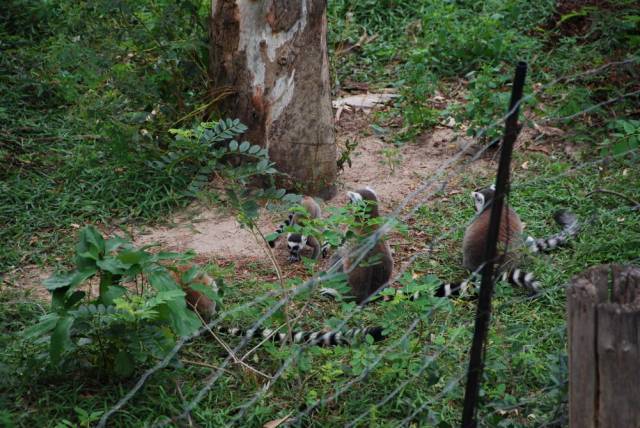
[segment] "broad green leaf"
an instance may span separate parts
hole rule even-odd
[[[169,303],[174,300],[180,300],[184,301],[185,292],[181,290],[169,290],[167,291],[163,291],[158,293],[147,301],[145,304],[145,307],[152,309],[163,304]]]
[[[120,275],[126,272],[127,269],[131,267],[131,264],[124,262],[118,258],[108,256],[96,262],[97,266],[101,269],[116,275]]]
[[[27,339],[33,339],[39,337],[43,335],[51,332],[57,323],[60,318],[58,314],[54,313],[50,313],[40,317],[38,322],[34,325],[23,330],[22,335]]]
[[[148,277],[149,281],[152,287],[158,291],[166,291],[171,290],[180,289],[179,285],[175,281],[171,275],[166,271],[155,271],[150,273]]]
[[[269,160],[265,159],[263,159],[256,164],[256,170],[261,171],[262,171],[267,168],[269,164]]]
[[[76,319],[68,315],[59,319],[55,327],[51,337],[50,348],[50,355],[51,361],[54,366],[58,366],[60,362],[63,353],[71,349],[73,345],[70,338],[70,333],[74,320]]]
[[[112,285],[107,288],[100,297],[100,301],[105,305],[110,306],[114,304],[114,300],[126,294],[127,288],[117,285]]]
[[[240,144],[239,149],[240,152],[245,152],[249,149],[251,145],[249,142],[245,141]]]
[[[84,291],[76,291],[70,295],[66,300],[64,303],[65,309],[70,309],[74,306],[84,298],[86,294]]]
[[[44,287],[50,291],[52,291],[59,288],[68,287],[71,285],[76,277],[77,272],[73,272],[68,274],[54,274],[50,277],[44,280],[43,283]]]
[[[168,321],[175,333],[180,336],[188,335],[194,332],[201,324],[200,320],[192,311],[188,310],[184,299],[177,299],[158,306],[157,308],[160,314],[160,318]],[[174,280],[172,276],[165,271],[160,271],[149,274],[149,282],[157,291],[162,292],[174,290],[182,291],[178,284]]]
[[[182,282],[187,284],[192,282],[198,275],[200,273],[200,269],[195,265],[181,275],[181,280]]]
[[[88,252],[92,254],[101,255],[105,254],[105,242],[102,236],[94,226],[90,225],[82,229],[80,233],[77,251],[79,254],[82,253]]]
[[[124,350],[120,350],[116,356],[114,363],[114,369],[116,374],[121,377],[126,377],[132,374],[135,368],[134,362],[131,356],[128,352]]]
[[[108,254],[116,250],[121,246],[130,244],[130,242],[122,237],[116,236],[105,241],[105,253]]]
[[[257,145],[253,145],[249,150],[249,154],[255,154],[260,151],[261,147]]]
[[[167,321],[177,336],[186,336],[195,332],[202,324],[200,320],[194,312],[188,309],[184,300],[179,301],[181,302],[173,301],[158,306],[157,309],[160,315],[160,319],[163,319]]]
[[[118,260],[129,267],[136,264],[140,264],[149,259],[150,255],[143,250],[125,249],[120,252],[117,256],[117,260]]]
[[[194,284],[190,284],[190,288],[203,294],[207,297],[215,301],[219,301],[219,297],[212,287],[208,285],[196,283]]]
[[[55,274],[43,281],[43,285],[50,291],[65,287],[69,287],[70,290],[74,288],[96,273],[96,268],[89,268],[84,270],[72,272],[68,274]]]
[[[238,142],[236,140],[232,140],[229,144],[229,147],[230,151],[234,151],[238,150]]]
[[[266,235],[265,239],[268,241],[272,241],[279,237],[281,235],[278,233],[274,232],[267,235]]]
[[[626,134],[632,134],[637,131],[636,127],[632,126],[634,125],[628,121],[621,120],[620,122]]]

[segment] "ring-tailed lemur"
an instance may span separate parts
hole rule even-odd
[[[381,236],[354,268],[353,264],[357,257],[353,255],[354,245],[344,245],[330,258],[330,265],[339,264],[339,271],[347,272],[347,280],[351,290],[351,295],[360,303],[387,286],[393,271],[393,260],[389,246]],[[377,227],[368,221],[379,217],[379,202],[377,194],[369,187],[352,192],[347,192],[350,203],[355,204],[364,203],[364,213],[355,231],[357,235],[363,237],[374,232]],[[339,294],[336,290],[329,288],[322,288],[321,294],[334,297]]]
[[[554,216],[555,221],[562,227],[561,231],[549,237],[536,239],[530,236],[523,240],[524,227],[517,213],[505,202],[503,206],[498,237],[498,249],[507,252],[500,255],[499,263],[503,280],[507,280],[513,285],[524,288],[530,295],[538,294],[540,283],[535,278],[533,274],[515,267],[519,263],[517,250],[524,246],[533,252],[549,251],[567,243],[569,239],[578,233],[580,226],[576,216],[572,213],[564,210],[557,212]],[[463,240],[463,266],[471,272],[477,272],[483,266],[486,247],[487,232],[489,227],[491,208],[495,194],[495,185],[486,188],[480,189],[471,193],[476,209],[476,217],[466,229]],[[467,288],[469,281],[459,284],[442,284],[435,294],[442,297],[457,296]]]
[[[312,248],[312,258],[317,259],[321,253],[323,258],[327,257],[328,251],[328,243],[321,244],[316,237],[303,235],[299,233],[287,233],[287,244],[289,252],[289,261],[294,262],[301,261],[300,253],[307,247]],[[275,232],[280,236],[286,227],[296,225],[304,226],[304,219],[316,219],[321,217],[321,210],[319,205],[312,197],[304,196],[300,204],[306,211],[306,213],[289,213],[288,219],[278,226]],[[274,249],[277,238],[269,241],[269,245]]]
[[[349,345],[363,340],[368,335],[372,337],[375,342],[386,339],[383,328],[379,326],[359,328],[355,328],[344,330],[305,332],[307,331],[292,331],[292,342],[286,332],[274,329],[259,327],[251,329],[245,329],[219,326],[215,328],[220,333],[236,336],[242,336],[250,338],[270,338],[273,342],[299,344],[306,343],[319,346],[326,346]],[[196,290],[197,286],[207,286],[215,293],[219,292],[215,280],[203,271],[198,271],[187,283],[179,273],[183,273],[194,267],[179,267],[177,272],[172,272],[175,280],[185,290],[185,299],[188,307],[199,315],[205,321],[211,320],[216,315],[216,303],[202,292]]]
[[[537,293],[541,283],[535,280],[532,273],[514,267],[517,263],[517,256],[515,250],[524,245],[532,252],[550,251],[564,244],[579,231],[580,226],[575,215],[567,211],[558,211],[554,216],[555,221],[562,227],[561,231],[549,237],[536,239],[530,236],[523,240],[522,234],[524,229],[519,217],[512,208],[505,204],[503,210],[499,235],[499,247],[510,249],[500,262],[503,273],[503,280],[507,280],[514,285],[525,288],[532,295]],[[477,212],[476,217],[466,229],[463,240],[463,266],[471,272],[470,278],[460,283],[441,283],[434,293],[435,297],[457,297],[463,294],[470,285],[474,285],[482,267],[490,216],[490,209],[495,193],[495,185],[471,193]],[[380,278],[385,278],[383,283],[375,276],[370,275],[374,272],[365,270],[364,279],[360,278],[361,283],[360,287],[353,285],[351,279],[356,280],[356,275],[349,275],[349,283],[356,297],[358,290],[368,290],[366,297],[380,288],[389,280],[393,267],[393,263],[385,243],[386,251],[383,246],[378,246],[378,250],[385,255],[386,265],[379,266]],[[336,290],[326,288],[321,290],[323,295],[335,297],[339,294]],[[349,194],[352,203],[359,200],[359,192]],[[421,296],[418,292],[408,297],[414,301]],[[378,200],[373,191],[367,188],[373,195],[372,200]],[[375,287],[367,288],[372,282],[377,283]],[[377,208],[373,214],[378,215]],[[345,253],[344,249],[337,254]],[[376,278],[373,282],[370,278]]]

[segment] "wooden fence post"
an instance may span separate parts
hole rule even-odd
[[[569,419],[571,428],[640,428],[640,268],[634,266],[602,265],[591,268],[573,279],[567,291],[567,309],[569,352]]]

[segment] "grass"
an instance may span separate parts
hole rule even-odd
[[[162,139],[167,128],[203,100],[182,86],[187,105],[183,112],[169,100],[172,74],[163,75],[136,95],[136,84],[162,56],[153,48],[155,37],[168,37],[175,49],[192,34],[184,22],[176,23],[177,39],[161,31],[159,10],[142,1],[134,12],[149,21],[132,23],[110,9],[112,22],[91,21],[91,9],[67,10],[63,1],[50,9],[35,9],[33,1],[20,14],[36,26],[17,30],[2,16],[3,34],[10,35],[8,55],[1,56],[8,79],[0,80],[1,155],[3,162],[0,207],[1,272],[30,263],[64,264],[73,240],[74,225],[90,222],[113,228],[158,220],[189,200],[182,194],[187,178],[151,171],[145,163],[159,148],[139,134],[142,127]],[[633,2],[617,1],[598,11],[587,11],[586,18],[565,18],[571,11],[553,11],[550,1],[535,7],[521,1],[453,2],[395,0],[351,2],[332,0],[329,7],[332,71],[337,88],[352,81],[369,83],[372,89],[396,86],[404,96],[390,115],[378,118],[382,127],[395,116],[403,118],[395,142],[406,142],[451,115],[474,133],[504,113],[513,61],[524,58],[530,61],[528,94],[539,84],[639,52],[632,17],[640,14]],[[555,232],[551,213],[563,206],[590,220],[572,244],[552,254],[530,257],[523,262],[544,283],[544,295],[531,301],[504,283],[497,287],[482,390],[481,426],[538,426],[565,416],[567,365],[564,286],[571,277],[595,264],[637,262],[640,245],[640,217],[625,200],[608,194],[587,194],[601,187],[640,201],[640,171],[636,154],[570,171],[576,161],[557,148],[548,155],[516,150],[510,201],[535,237]],[[354,316],[348,325],[385,324],[392,336],[380,344],[306,350],[257,403],[247,408],[241,425],[256,427],[299,411],[358,378],[379,356],[382,360],[334,401],[318,407],[304,426],[335,426],[360,417],[360,426],[393,426],[424,405],[413,421],[421,426],[458,426],[465,373],[475,307],[466,301],[444,302],[424,298],[418,302],[396,301],[375,304]],[[47,310],[13,287],[3,287],[0,298],[0,424],[11,426],[89,426],[132,387],[136,378],[122,382],[100,376],[84,367],[64,375],[49,369],[42,359],[47,345],[17,340],[17,335]],[[424,287],[431,275],[453,280],[465,275],[459,264],[462,226],[474,213],[467,192],[493,181],[493,169],[456,176],[451,188],[461,192],[443,195],[418,210],[408,226],[407,248],[419,248],[444,232],[451,232],[430,255],[417,259],[400,284]],[[206,336],[185,347],[171,366],[153,376],[142,391],[111,421],[113,426],[145,426],[178,415],[227,356],[218,344]],[[632,66],[548,87],[527,105],[528,117],[557,118],[637,88]],[[601,151],[629,138],[613,135],[618,117],[638,118],[635,97],[570,120],[551,123],[563,129],[563,138],[548,136],[538,143],[562,148],[566,141],[577,143],[584,161],[599,159]],[[265,383],[261,377],[232,364],[189,416],[201,426],[224,426]],[[232,308],[278,287],[268,264],[211,267],[226,282],[225,307]],[[303,328],[331,327],[353,313],[353,304],[301,299],[289,307]],[[274,373],[299,346],[279,348],[265,343],[246,362],[268,373]],[[233,321],[243,325],[256,320],[274,299],[234,315]],[[165,109],[157,123],[136,122],[136,113],[149,112],[160,99]],[[86,19],[88,41],[75,53],[69,42]],[[451,101],[444,109],[431,104],[430,97],[437,89]],[[351,46],[365,33],[376,38],[343,54],[339,49]],[[98,40],[115,21],[117,37]],[[278,313],[267,322],[279,326],[284,314]],[[122,57],[133,50],[139,61],[127,62]],[[408,382],[398,394],[389,396],[401,382]],[[36,54],[44,48],[49,65]],[[296,274],[289,285],[302,281]],[[417,318],[414,332],[407,330]]]
[[[559,206],[571,208],[583,219],[598,215],[570,246],[550,255],[532,258],[528,264],[544,283],[545,295],[530,302],[506,284],[498,287],[494,303],[494,316],[489,341],[481,415],[488,426],[534,426],[554,418],[566,399],[566,339],[564,335],[564,285],[571,277],[594,263],[623,262],[636,258],[640,238],[640,219],[622,200],[606,196],[584,197],[590,191],[599,187],[622,192],[632,198],[639,199],[637,158],[612,163],[604,171],[596,166],[560,177],[555,163],[544,156],[528,156],[529,170],[516,170],[511,200],[533,235],[540,236],[554,232],[550,213]],[[385,355],[370,375],[347,390],[335,403],[319,408],[307,422],[310,426],[326,426],[352,420],[366,410],[372,410],[362,421],[362,426],[391,426],[422,405],[430,403],[415,419],[432,425],[454,426],[459,416],[463,384],[458,381],[448,394],[431,402],[453,380],[464,374],[474,312],[473,303],[452,302],[429,313],[432,302],[404,302],[377,303],[355,318],[350,325],[394,322],[393,336],[382,344],[348,348],[307,350],[271,389],[266,398],[250,408],[244,419],[244,426],[258,426],[296,411],[320,397],[326,397],[355,376],[389,345],[397,348]],[[4,407],[18,425],[47,420],[80,422],[72,407],[76,405],[88,412],[101,411],[118,400],[132,384],[97,383],[82,372],[70,380],[53,379],[41,369],[42,377],[31,384],[19,384],[19,389],[4,390]],[[117,425],[146,425],[178,413],[184,404],[177,391],[177,384],[187,401],[194,396],[214,369],[186,364],[159,372],[138,396],[112,422]],[[212,427],[229,420],[264,381],[231,365],[232,374],[225,374],[191,415],[197,423]],[[458,226],[473,214],[467,194],[452,195],[449,203],[422,207],[410,232],[410,242],[420,245],[413,237],[418,230],[431,237]],[[273,275],[267,265],[251,265],[241,270],[252,279],[238,276],[233,266],[219,272],[228,282],[225,303],[230,307],[278,285],[265,283],[259,278]],[[461,230],[440,244],[434,256],[417,260],[408,277],[435,274],[443,278],[457,278],[462,272],[449,261],[459,259]],[[311,300],[301,326],[319,327],[350,315],[351,306]],[[211,339],[200,339],[181,352],[180,359],[219,366],[226,355]],[[263,371],[273,374],[296,347],[277,348],[269,345],[258,350],[248,361]],[[17,304],[3,317],[7,332],[17,332],[40,312],[32,304]],[[379,408],[372,408],[402,381],[410,381],[404,391]],[[483,184],[491,178],[488,171],[485,177],[463,175],[461,189]],[[422,319],[408,340],[396,344],[414,318]],[[257,318],[263,309],[244,311],[238,318],[245,323]],[[427,355],[436,358],[419,377],[414,377]],[[5,336],[8,347],[4,355],[16,355],[18,343]],[[541,177],[548,179],[544,187],[529,183]],[[292,307],[294,314],[305,305],[301,300]],[[38,409],[33,414],[22,409]]]

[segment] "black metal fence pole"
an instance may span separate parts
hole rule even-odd
[[[480,381],[483,368],[483,351],[489,327],[492,294],[494,285],[494,263],[496,256],[499,227],[505,197],[508,192],[509,185],[510,167],[513,145],[519,133],[518,118],[520,101],[522,96],[527,67],[526,63],[520,61],[516,67],[509,108],[509,114],[505,123],[505,128],[496,182],[495,196],[491,210],[490,223],[487,237],[485,255],[485,264],[482,271],[482,278],[476,315],[473,341],[470,353],[467,382],[465,390],[462,424],[462,428],[475,428],[477,423],[476,418]]]

